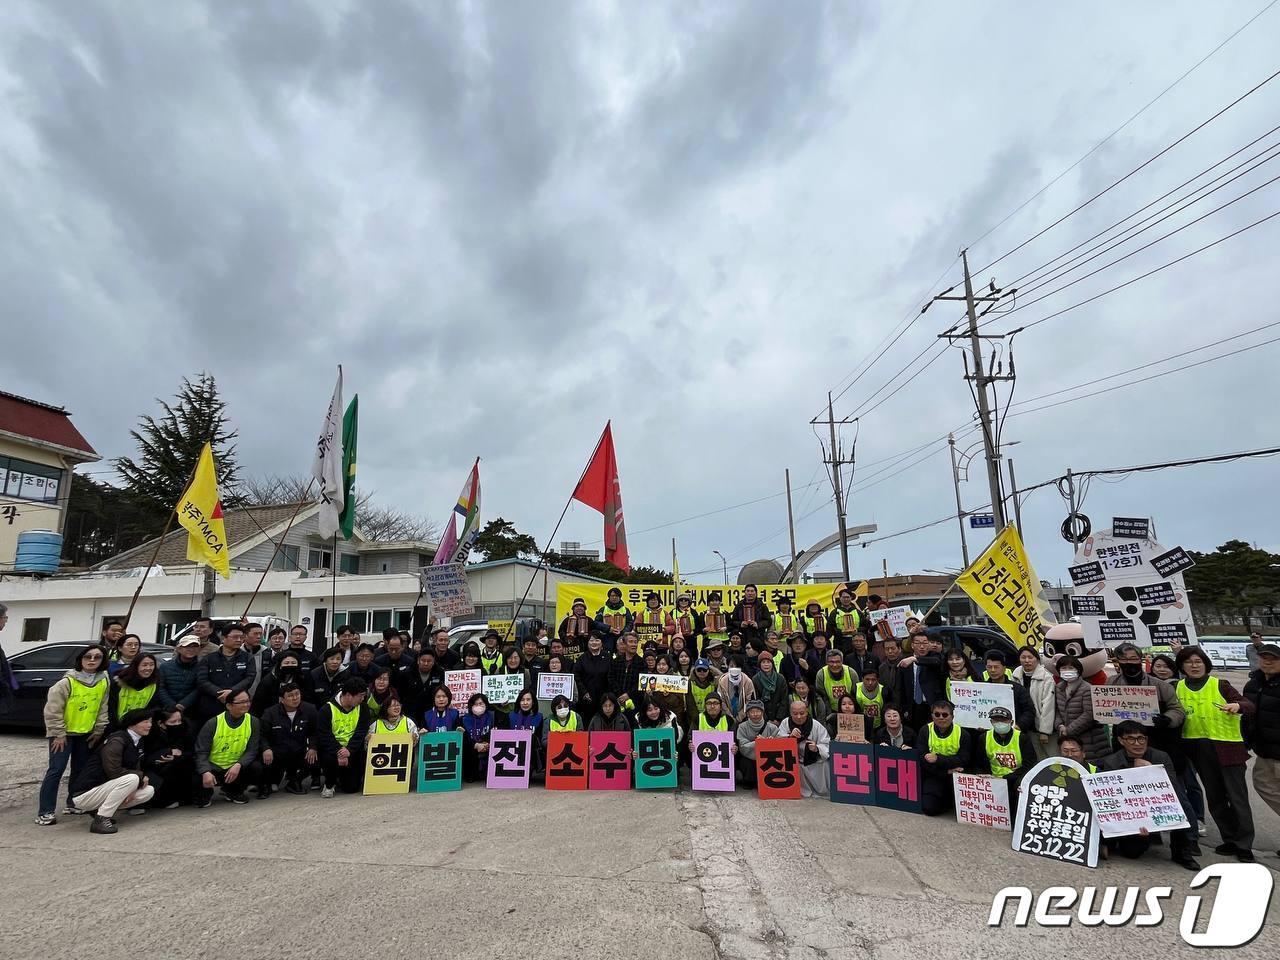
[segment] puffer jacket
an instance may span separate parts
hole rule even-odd
[[[1106,729],[1093,716],[1091,692],[1091,684],[1084,680],[1078,679],[1069,683],[1060,682],[1055,689],[1055,727],[1065,727],[1068,734],[1079,738],[1087,759],[1095,763],[1113,752]]]
[[[1055,681],[1052,675],[1042,664],[1038,664],[1030,677],[1030,685],[1024,685],[1025,669],[1021,666],[1015,668],[1011,679],[1014,684],[1025,687],[1030,696],[1036,717],[1035,729],[1039,734],[1052,735],[1055,728],[1056,701],[1055,694]]]

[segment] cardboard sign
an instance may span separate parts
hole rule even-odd
[[[1157,689],[1153,686],[1121,686],[1100,685],[1091,687],[1092,708],[1095,721],[1106,724],[1114,724],[1126,720],[1134,720],[1145,725],[1151,725],[1154,719],[1160,712]]]
[[[1011,683],[999,683],[960,681],[954,681],[950,681],[951,700],[955,704],[954,723],[962,727],[976,729],[991,729],[990,712],[994,707],[1004,707],[1014,714],[1014,691]]]
[[[639,679],[639,689],[641,693],[666,693],[687,694],[689,686],[689,678],[678,674],[640,674]]]
[[[1012,830],[1011,811],[1009,799],[1009,785],[1007,781],[998,777],[960,773],[952,776],[957,821],[1005,831]]]
[[[422,581],[428,595],[428,602],[435,616],[454,617],[469,616],[475,612],[463,562],[432,565],[422,568],[421,575]]]
[[[1113,537],[1120,538],[1146,540],[1150,535],[1150,523],[1149,518],[1138,518],[1114,517],[1112,521],[1111,533]]]
[[[1068,571],[1074,585],[1079,586],[1107,579],[1101,564],[1095,561],[1091,561],[1081,564],[1070,566]]]
[[[676,789],[677,777],[675,731],[669,728],[642,728],[633,731],[632,745],[635,753],[634,776],[636,789]]]
[[[1152,558],[1150,564],[1161,577],[1168,577],[1179,572],[1195,565],[1195,561],[1180,547],[1176,547],[1168,551]]]
[[[631,790],[632,735],[628,731],[597,731],[589,734],[589,768],[588,785],[590,790]]]
[[[1072,760],[1058,757],[1041,760],[1026,775],[1022,782],[1023,795],[1018,807],[1012,842],[1013,850],[1052,860],[1091,867],[1097,867],[1100,834],[1083,778],[1088,775],[1086,769]]]
[[[537,700],[552,700],[556,697],[562,695],[566,697],[572,702],[575,698],[574,675],[570,673],[543,673],[537,674]]]
[[[1178,601],[1171,583],[1166,581],[1135,588],[1136,598],[1140,606],[1144,608],[1152,608],[1172,605]]]
[[[452,696],[452,702],[462,713],[466,712],[468,699],[475,694],[482,692],[482,675],[479,669],[445,671],[445,686],[449,689]]]
[[[1101,617],[1106,615],[1105,599],[1100,595],[1086,595],[1071,595],[1070,602],[1072,615],[1080,617],[1087,616],[1094,616]]]
[[[730,732],[694,731],[691,740],[692,764],[692,786],[695,791],[732,792],[735,788],[735,755],[732,749],[734,734]]]
[[[760,799],[796,799],[801,799],[800,767],[796,739],[789,737],[762,738],[755,740],[757,768],[757,790]]]
[[[876,804],[881,807],[907,812],[921,813],[922,806],[920,786],[921,782],[919,754],[915,749],[905,750],[881,744],[875,746]]]
[[[586,790],[588,786],[588,759],[589,735],[586,731],[570,732],[557,731],[549,733],[547,755],[546,788],[552,790]]]
[[[533,730],[504,730],[495,728],[491,733],[488,754],[489,760],[486,786],[490,789],[528,789],[533,749],[532,742]]]
[[[383,733],[375,734],[371,739],[367,750],[363,792],[365,796],[376,795],[405,794],[409,792],[412,767],[414,742],[411,735],[406,732],[393,734]]]
[[[906,638],[909,634],[906,625],[907,618],[915,615],[910,606],[897,606],[879,610],[868,611],[868,618],[870,623],[875,626],[883,639],[896,638]],[[881,622],[888,625],[884,627],[880,627]]]
[[[523,673],[515,674],[499,674],[482,677],[482,691],[493,705],[503,705],[514,704],[524,688],[525,679]]]
[[[835,741],[830,745],[830,798],[833,802],[863,805],[874,805],[876,801],[875,750],[871,744]]]
[[[1102,836],[1110,838],[1135,834],[1144,828],[1152,833],[1188,828],[1190,824],[1164,765],[1151,765],[1089,775],[1084,778],[1084,785],[1092,804]]]
[[[848,714],[842,713],[836,715],[837,725],[837,732],[836,741],[847,743],[866,743],[865,728],[865,720],[862,714]]]
[[[416,789],[418,793],[442,792],[462,789],[462,773],[461,756],[463,733],[459,730],[424,733],[420,735],[418,747],[418,771]]]

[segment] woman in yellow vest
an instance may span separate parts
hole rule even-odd
[[[383,703],[380,715],[370,724],[365,739],[367,746],[370,739],[376,734],[394,735],[408,733],[416,743],[419,737],[419,730],[415,723],[408,717],[404,715],[402,705],[394,691],[387,700]]]
[[[69,762],[71,767],[70,782],[74,782],[88,760],[90,750],[102,737],[108,722],[108,696],[107,649],[98,643],[86,647],[77,657],[75,669],[69,671],[49,689],[43,715],[49,754],[49,765],[41,785],[36,823],[43,826],[55,824],[58,786]],[[73,805],[69,788],[64,814],[80,814]]]
[[[1184,677],[1176,686],[1178,698],[1186,714],[1182,732],[1184,747],[1202,782],[1207,806],[1224,841],[1214,851],[1223,855],[1233,855],[1242,862],[1255,862],[1252,848],[1255,833],[1245,773],[1249,754],[1242,735],[1242,718],[1252,716],[1256,707],[1223,679],[1211,676],[1212,662],[1199,647],[1187,647],[1179,652],[1176,662]]]
[[[150,654],[142,654],[112,677],[108,693],[108,730],[120,729],[120,719],[131,710],[146,708],[151,705],[157,689],[158,677],[156,658]]]

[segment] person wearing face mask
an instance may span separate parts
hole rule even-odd
[[[279,691],[286,683],[297,686],[306,700],[312,699],[308,696],[310,676],[309,672],[305,670],[299,657],[291,650],[285,650],[279,656],[260,684],[254,696],[252,711],[255,715],[261,717],[265,711],[276,705],[279,699]]]
[[[175,708],[162,708],[153,714],[153,725],[144,742],[143,770],[155,791],[149,806],[159,809],[174,809],[181,805],[194,803],[197,783],[194,754],[195,740],[194,732],[184,718],[183,713]]]
[[[976,772],[1004,779],[1008,784],[1011,817],[1016,817],[1020,784],[1028,769],[1034,765],[1036,754],[1030,734],[1014,725],[1012,712],[1004,707],[994,707],[988,714],[993,727],[985,732],[984,742],[985,754],[980,753],[973,758]]]
[[[1112,750],[1106,730],[1093,716],[1091,684],[1082,678],[1082,663],[1074,656],[1063,656],[1057,662],[1057,669],[1060,682],[1055,689],[1055,723],[1059,737],[1069,735],[1075,736],[1082,742],[1088,760],[1095,762],[1110,754]]]
[[[740,656],[733,659],[726,673],[717,681],[716,690],[729,717],[736,723],[745,718],[746,706],[747,702],[758,699],[756,689],[752,679],[745,675],[744,662]]]
[[[480,692],[472,695],[468,701],[468,708],[461,720],[463,735],[463,778],[467,783],[485,779],[489,762],[488,753],[491,734],[496,725],[497,718],[491,708],[487,697]]]
[[[574,711],[568,698],[563,695],[557,695],[553,700],[551,706],[551,713],[544,728],[544,737],[543,746],[545,751],[551,733],[564,732],[578,732],[586,729],[580,716]],[[617,702],[615,697],[615,707]]]
[[[1121,643],[1112,652],[1118,666],[1118,674],[1107,682],[1110,686],[1154,687],[1157,692],[1158,713],[1147,730],[1151,747],[1172,757],[1177,780],[1181,778],[1189,762],[1182,744],[1181,729],[1187,715],[1179,700],[1174,685],[1148,674],[1144,668],[1142,651],[1134,643]]]

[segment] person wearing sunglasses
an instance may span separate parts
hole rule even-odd
[[[101,738],[108,724],[109,679],[107,669],[108,651],[101,644],[86,646],[77,657],[76,666],[49,688],[43,714],[49,757],[48,767],[40,787],[37,825],[46,826],[56,823],[56,807],[59,784],[69,763],[72,768],[64,814],[84,813],[74,805],[70,787],[82,774],[92,749]]]
[[[940,699],[933,702],[930,709],[931,720],[918,731],[915,747],[920,755],[922,813],[934,817],[954,808],[953,772],[962,772],[968,765],[972,753],[971,732],[953,724],[954,706],[950,701]]]

